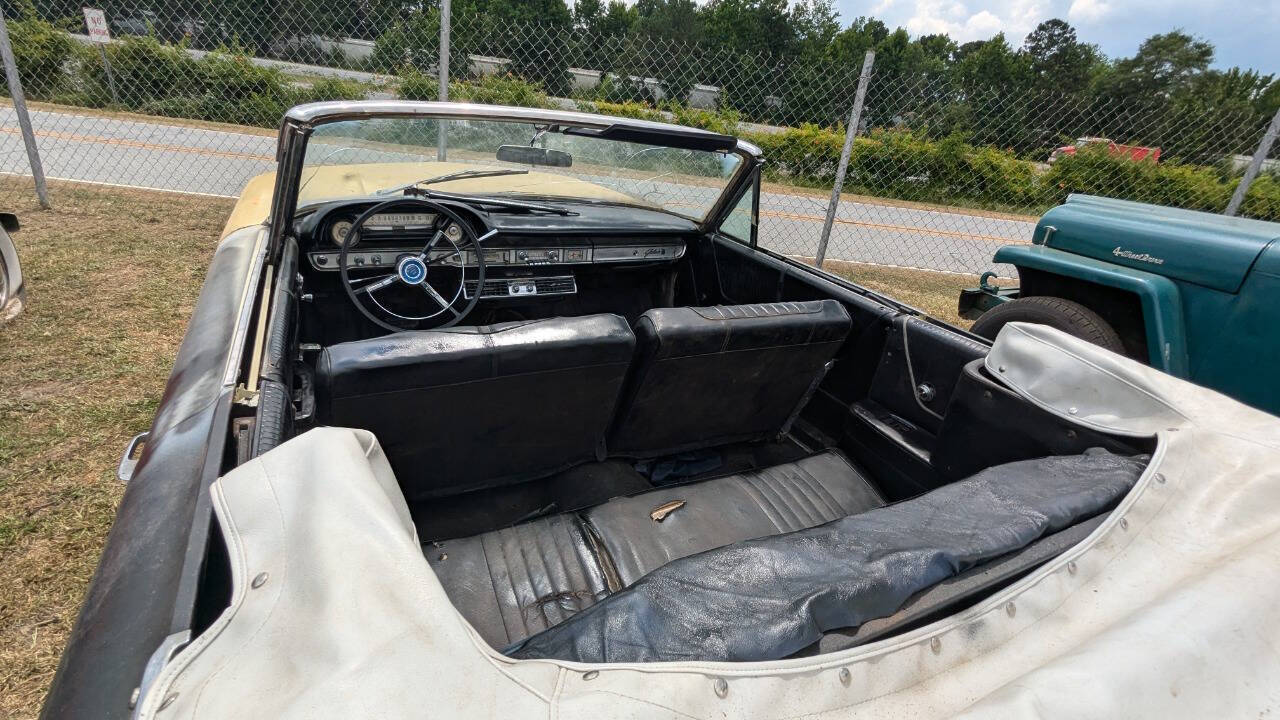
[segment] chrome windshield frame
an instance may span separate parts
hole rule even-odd
[[[647,142],[661,145],[665,137],[673,148],[704,144],[739,155],[742,161],[698,226],[704,233],[715,227],[744,182],[748,182],[763,161],[760,148],[751,143],[729,136],[672,124],[570,111],[466,103],[377,100],[373,101],[333,101],[297,105],[285,114],[280,127],[277,148],[277,176],[268,220],[272,258],[278,254],[292,219],[298,197],[302,166],[309,137],[317,126],[334,122],[382,117],[397,118],[480,120],[564,125],[596,131],[644,134]]]

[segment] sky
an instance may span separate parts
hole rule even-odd
[[[862,15],[878,18],[891,28],[903,26],[914,36],[944,32],[959,42],[989,38],[1002,30],[1015,48],[1041,20],[1057,17],[1072,23],[1082,41],[1100,46],[1103,53],[1112,58],[1131,56],[1145,37],[1178,28],[1213,43],[1216,49],[1215,67],[1242,66],[1280,75],[1280,0],[854,0],[834,0],[843,26]]]

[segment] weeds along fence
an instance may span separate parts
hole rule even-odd
[[[572,109],[659,120],[735,134],[761,146],[767,158],[761,204],[760,244],[788,255],[812,257],[818,252],[833,185],[843,185],[831,222],[827,258],[959,272],[982,272],[999,245],[1029,241],[1034,217],[1075,191],[1213,212],[1226,209],[1271,120],[1247,104],[1173,102],[1164,97],[1109,98],[1052,87],[1015,90],[986,78],[965,78],[923,67],[907,70],[892,57],[881,57],[871,66],[844,177],[837,177],[862,64],[741,52],[629,33],[621,36],[562,24],[512,22],[454,13],[449,38],[449,100]],[[440,12],[377,12],[381,4],[307,0],[282,3],[118,0],[100,3],[112,37],[106,44],[90,41],[79,3],[45,0],[8,16],[9,34],[45,172],[49,177],[234,196],[251,176],[274,169],[274,130],[287,107],[314,100],[376,98],[439,99]],[[1268,159],[1240,202],[1240,215],[1280,221],[1280,177]],[[0,172],[31,175],[12,105],[0,109]]]

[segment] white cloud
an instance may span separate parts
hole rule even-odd
[[[976,14],[971,16],[965,21],[962,35],[972,39],[989,37],[1005,29],[1005,22],[987,10],[983,10]]]
[[[1102,19],[1111,12],[1111,5],[1104,0],[1074,0],[1067,12],[1068,20],[1079,23],[1091,23]]]
[[[894,6],[897,0],[881,0],[870,10],[870,17],[878,17],[882,16]]]
[[[985,7],[975,12],[958,0],[915,0],[911,2],[898,3],[894,17],[885,18],[891,25],[900,23],[914,35],[946,33],[958,42],[987,39],[1003,31],[1011,45],[1018,46],[1022,40],[1039,22],[1052,16],[1051,0],[997,0],[983,3]],[[1105,0],[1075,0],[1079,2],[1102,2]],[[897,20],[904,15],[905,19]]]

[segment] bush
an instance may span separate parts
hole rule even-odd
[[[681,105],[668,106],[676,124],[698,128],[722,134],[735,135],[738,129],[740,115],[734,110],[713,111],[689,107]]]
[[[1234,183],[1223,182],[1218,173],[1211,168],[1170,163],[1136,162],[1125,156],[1111,154],[1105,147],[1083,148],[1074,154],[1061,156],[1042,179],[1046,189],[1046,198],[1051,202],[1061,202],[1071,193],[1083,193],[1212,212],[1221,212],[1228,202]]]
[[[1250,187],[1241,208],[1241,214],[1250,217],[1272,221],[1280,221],[1280,182],[1274,174],[1268,173],[1259,176]],[[1231,189],[1235,189],[1234,182]]]
[[[422,73],[412,66],[407,66],[399,71],[399,80],[397,88],[397,94],[400,98],[409,100],[432,101],[437,100],[439,95],[439,78]]]
[[[584,112],[596,113],[611,116],[645,120],[663,122],[667,121],[666,116],[661,112],[641,103],[629,101],[619,103],[603,101],[580,101],[576,103],[578,109]]]
[[[328,77],[323,77],[312,81],[310,87],[301,91],[302,99],[298,102],[307,102],[329,100],[357,100],[364,99],[368,93],[368,89],[364,84],[354,81]]]
[[[62,27],[38,18],[33,8],[28,5],[20,19],[8,21],[8,29],[12,48],[25,94],[33,98],[45,98],[55,95],[66,86],[68,79],[66,71],[68,63],[77,52],[78,45],[67,33],[68,27]],[[9,94],[6,81],[4,87],[5,95]]]
[[[390,73],[409,68],[419,71],[426,71],[434,66],[438,59],[440,22],[438,10],[433,9],[426,12],[414,12],[408,19],[397,22],[375,39],[373,51],[369,58],[369,68],[375,71]]]
[[[459,83],[450,87],[451,98],[462,99],[477,103],[539,108],[548,108],[555,107],[540,86],[510,74],[484,75],[475,83]]]
[[[767,180],[787,184],[830,187],[834,179],[843,144],[843,133],[809,123],[796,128],[788,128],[778,133],[745,133],[744,137],[761,148],[767,160],[764,172]]]
[[[255,65],[243,49],[233,47],[216,50],[198,59],[191,57],[184,46],[161,43],[153,37],[131,37],[109,45],[107,51],[119,93],[118,103],[112,98],[104,69],[95,54],[83,56],[79,62],[81,95],[59,97],[79,100],[89,105],[121,107],[151,114],[275,128],[288,108],[301,103],[323,100],[353,100],[365,97],[367,88],[361,83],[336,78],[322,77],[306,83],[292,81],[276,69]]]

